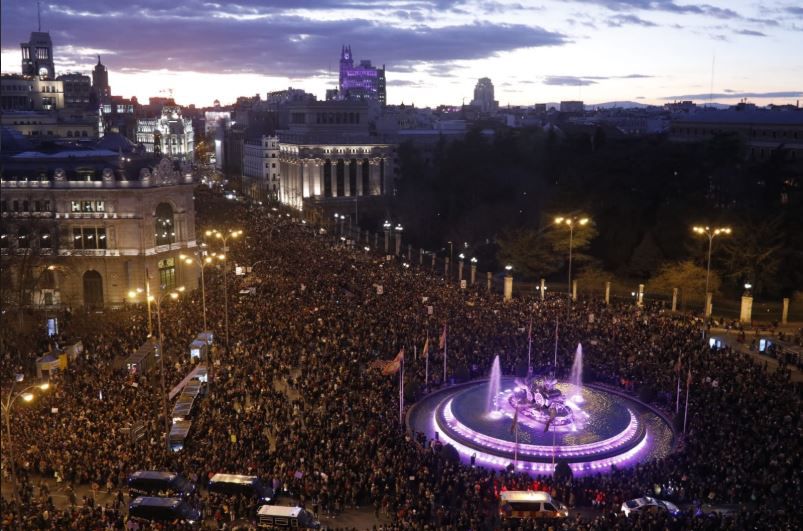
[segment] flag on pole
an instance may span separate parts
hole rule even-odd
[[[422,350],[422,357],[427,359],[428,355],[429,345],[429,340],[428,333]]]
[[[510,431],[512,435],[517,430],[518,418],[519,411],[517,406],[513,417],[513,421],[511,425]]]
[[[443,331],[440,337],[439,343],[439,347],[441,350],[445,349],[446,345],[447,327],[446,323],[445,325],[444,323]]]
[[[397,373],[401,367],[404,357],[404,347],[402,347],[398,354],[392,361],[385,363],[381,370],[382,375],[387,376],[393,375]]]
[[[531,342],[532,340],[532,313],[531,313],[529,322],[528,333],[528,342]]]
[[[687,389],[689,388],[692,382],[692,375],[690,367],[689,367],[687,375],[687,382],[686,380]]]
[[[556,408],[550,406],[549,411],[549,418],[545,424],[544,433],[548,432],[551,424],[554,419],[555,419],[557,412]]]

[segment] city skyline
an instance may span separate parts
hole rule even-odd
[[[757,5],[747,2],[684,3],[671,0],[589,0],[525,2],[468,2],[444,0],[405,0],[393,2],[316,0],[299,9],[297,2],[243,0],[227,6],[194,0],[166,8],[152,0],[133,2],[122,12],[117,2],[75,0],[41,4],[42,30],[51,32],[57,73],[91,71],[100,53],[109,70],[109,82],[119,95],[143,98],[173,94],[178,103],[208,106],[216,99],[227,105],[237,98],[295,86],[323,98],[325,90],[337,87],[339,49],[350,44],[356,57],[386,65],[388,104],[413,103],[419,106],[469,103],[478,78],[490,77],[500,106],[578,99],[590,103],[627,100],[658,105],[680,99],[734,103],[743,98],[758,104],[795,103],[802,97],[803,59],[791,51],[803,48],[803,8],[783,0]],[[37,28],[36,2],[6,1],[2,8],[2,72],[20,73],[19,45]]]

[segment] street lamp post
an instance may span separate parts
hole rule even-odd
[[[449,265],[447,273],[447,280],[450,281],[451,273],[451,264],[453,261],[453,243],[452,241],[448,241],[449,249],[449,259],[448,263]]]
[[[14,394],[14,384],[18,381],[23,381],[20,374],[18,378],[13,381],[8,394],[0,404],[5,422],[8,444],[8,455],[10,463],[12,476],[12,489],[17,509],[21,511],[21,502],[19,496],[17,480],[14,450],[10,419],[13,406],[17,399],[21,397],[25,402],[29,402],[34,399],[34,395],[30,391],[37,389],[44,391],[49,390],[49,383],[35,384],[29,386]]]
[[[712,248],[713,241],[716,236],[723,235],[730,235],[732,231],[730,227],[722,227],[712,228],[708,226],[694,226],[692,229],[696,234],[705,235],[708,239],[707,264],[705,290],[704,315],[706,319],[710,316],[709,293],[709,288],[710,272]]]
[[[463,277],[463,271],[465,263],[465,255],[464,253],[460,253],[457,257],[461,260],[460,261],[458,265],[458,284],[462,283]]]
[[[234,239],[238,238],[243,234],[243,230],[232,230],[230,229],[227,234],[217,230],[206,230],[206,236],[213,236],[222,241],[223,245],[224,276],[224,312],[225,334],[225,343],[226,353],[229,354],[229,323],[228,300],[227,284],[228,262],[228,248],[227,244],[229,239]]]
[[[389,238],[390,230],[392,226],[390,222],[387,220],[383,223],[383,227],[385,234],[385,243],[384,247],[386,256],[389,252]]]
[[[397,224],[394,229],[395,233],[395,253],[398,257],[401,251],[401,236],[403,229],[402,224]]]
[[[214,254],[210,256],[199,255],[188,255],[180,254],[179,258],[184,261],[187,265],[196,265],[200,268],[201,276],[202,298],[203,330],[208,331],[207,324],[205,290],[205,283],[204,270],[206,265],[212,263],[214,257],[223,256]]]
[[[555,223],[559,225],[565,225],[569,227],[570,231],[569,247],[568,270],[568,303],[567,316],[570,315],[572,299],[572,261],[573,239],[573,230],[575,225],[585,226],[589,221],[589,219],[585,217],[581,218],[573,217],[555,217]]]
[[[184,292],[184,287],[183,286],[167,292],[161,292],[155,299],[157,319],[157,330],[159,337],[160,376],[160,381],[162,397],[165,432],[165,444],[168,454],[170,450],[170,443],[169,438],[170,430],[170,426],[168,414],[167,395],[165,382],[164,365],[165,352],[163,346],[163,336],[161,320],[161,304],[165,296],[175,300],[179,297],[179,293]]]

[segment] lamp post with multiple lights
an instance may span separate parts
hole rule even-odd
[[[707,319],[710,315],[709,294],[709,285],[711,261],[712,247],[714,238],[721,235],[730,235],[732,231],[730,227],[718,227],[714,228],[707,226],[694,226],[692,229],[694,233],[701,235],[705,235],[708,239],[707,263],[705,289],[704,315]]]
[[[589,222],[589,218],[585,217],[556,217],[554,222],[558,225],[564,225],[569,227],[570,233],[568,263],[568,307],[567,314],[570,314],[572,299],[572,263],[573,237],[574,227],[578,225],[580,226],[584,226]]]
[[[225,260],[225,255],[216,253],[211,253],[210,255],[206,255],[204,250],[202,253],[189,255],[180,254],[179,258],[184,261],[186,265],[196,265],[200,268],[202,293],[202,305],[203,327],[204,332],[208,330],[207,325],[206,303],[205,290],[205,279],[204,272],[205,266],[212,264],[216,259],[221,261]]]
[[[12,409],[17,399],[21,398],[26,402],[32,402],[35,396],[32,391],[36,389],[43,391],[48,390],[50,386],[48,382],[28,386],[14,394],[14,387],[15,383],[23,380],[23,374],[18,374],[11,386],[8,393],[1,402],[2,412],[5,422],[8,444],[7,448],[12,477],[12,487],[14,499],[19,511],[21,506],[18,489],[13,441],[11,427],[11,415]]]
[[[167,392],[165,383],[164,364],[165,352],[163,346],[163,334],[161,320],[161,304],[166,296],[173,300],[178,299],[179,295],[185,288],[182,286],[173,290],[161,292],[158,296],[155,297],[157,320],[157,328],[159,339],[160,371],[161,388],[163,407],[163,411],[165,430],[165,444],[168,454],[170,450],[170,443],[169,439],[170,433],[170,422],[168,412]]]
[[[213,229],[205,232],[206,237],[213,237],[221,241],[223,245],[224,281],[224,311],[225,333],[225,343],[226,353],[229,354],[229,323],[228,300],[227,284],[228,262],[228,243],[229,239],[236,239],[242,236],[243,230],[235,230],[229,229],[226,233]]]

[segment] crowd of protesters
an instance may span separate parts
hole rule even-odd
[[[121,361],[148,337],[144,307],[88,315],[75,312],[63,325],[62,343],[81,338],[86,353],[51,380],[52,387],[34,402],[15,409],[12,419],[21,511],[4,492],[3,529],[19,524],[34,529],[122,529],[125,524],[124,487],[127,474],[140,469],[178,470],[201,485],[216,472],[257,475],[281,493],[323,516],[370,505],[385,529],[798,529],[800,486],[800,392],[784,369],[771,372],[735,350],[703,348],[701,320],[657,308],[578,300],[568,313],[563,297],[506,301],[481,287],[462,289],[424,267],[409,267],[327,233],[272,209],[232,208],[229,227],[246,230],[245,238],[229,249],[230,261],[256,267],[245,278],[229,273],[230,345],[223,345],[222,269],[206,271],[208,320],[216,334],[215,369],[184,450],[170,453],[164,445],[161,390],[154,374],[129,375]],[[578,342],[585,348],[586,379],[624,388],[659,408],[674,411],[678,376],[692,374],[687,434],[676,452],[635,466],[564,481],[478,467],[456,461],[441,446],[399,425],[397,381],[369,368],[376,359],[391,359],[403,346],[406,351],[406,386],[411,401],[425,392],[425,361],[409,355],[430,340],[429,388],[484,375],[498,353],[505,374],[526,371],[530,322],[534,365],[551,363],[558,321],[558,371],[567,373]],[[200,329],[200,291],[164,303],[163,319],[167,386],[177,384],[192,367],[186,347]],[[573,516],[566,522],[499,521],[498,494],[503,489],[544,489],[572,507],[596,507],[593,517]],[[194,501],[218,528],[256,518],[256,500],[203,494]],[[88,497],[59,510],[37,484],[43,478],[115,492],[116,503],[97,508]],[[32,360],[44,345],[13,347],[26,338],[7,336],[2,376],[4,395],[16,372],[30,372]],[[618,510],[623,501],[650,494],[689,507],[679,517],[657,512],[626,517]],[[700,516],[694,507],[727,503],[736,506],[731,515]],[[442,351],[436,346],[446,324],[449,382],[441,382]],[[134,444],[126,427],[143,424],[146,437]],[[9,452],[3,450],[3,474],[9,474]]]

